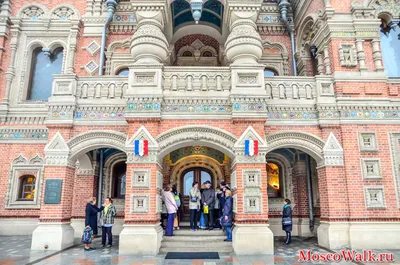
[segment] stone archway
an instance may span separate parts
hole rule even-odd
[[[125,144],[128,136],[123,133],[115,131],[99,131],[95,130],[81,134],[70,139],[70,140],[67,144],[69,148],[70,152],[70,160],[74,161],[82,154],[86,153],[91,150],[107,147],[108,148],[114,148],[124,152],[125,150]]]
[[[324,152],[325,142],[320,138],[314,135],[308,133],[295,131],[283,131],[268,135],[266,138],[267,146],[267,153],[280,148],[295,148],[307,153],[311,156],[316,160],[318,166],[321,166],[325,164],[324,157]]]
[[[210,126],[192,125],[190,126],[184,126],[170,130],[158,136],[156,140],[158,143],[159,151],[158,160],[160,161],[169,153],[179,148],[194,145],[202,145],[216,149],[227,155],[232,159],[235,159],[234,146],[237,140],[236,136],[224,130]]]

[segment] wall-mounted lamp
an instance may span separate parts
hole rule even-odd
[[[316,57],[318,49],[317,48],[315,44],[314,44],[310,47],[310,51],[313,57]]]
[[[194,19],[196,24],[200,21],[202,13],[203,7],[203,0],[191,0],[190,5],[191,3],[191,7],[192,15]]]

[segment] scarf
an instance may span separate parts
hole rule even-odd
[[[109,204],[105,206],[104,210],[104,214],[107,215],[108,210],[111,205],[112,204]]]

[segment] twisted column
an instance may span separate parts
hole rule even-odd
[[[163,32],[163,26],[162,22],[153,17],[145,16],[147,17],[143,19],[138,23],[138,28],[133,37],[131,45],[131,53],[137,64],[145,64],[162,63],[167,59],[168,55],[168,42]]]
[[[382,57],[380,45],[380,40],[376,39],[375,39],[373,40],[372,40],[373,58],[375,65],[376,71],[380,72],[384,71],[384,69],[382,63]]]
[[[362,72],[367,71],[367,68],[365,60],[365,54],[363,45],[365,40],[359,39],[356,40],[357,52],[357,56],[360,66],[360,71]]]

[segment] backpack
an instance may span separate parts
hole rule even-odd
[[[92,242],[93,230],[90,226],[87,226],[84,230],[82,236],[81,242],[86,244],[90,244]]]
[[[177,193],[174,197],[175,200],[178,208],[182,205],[181,204],[180,198],[178,194]]]

